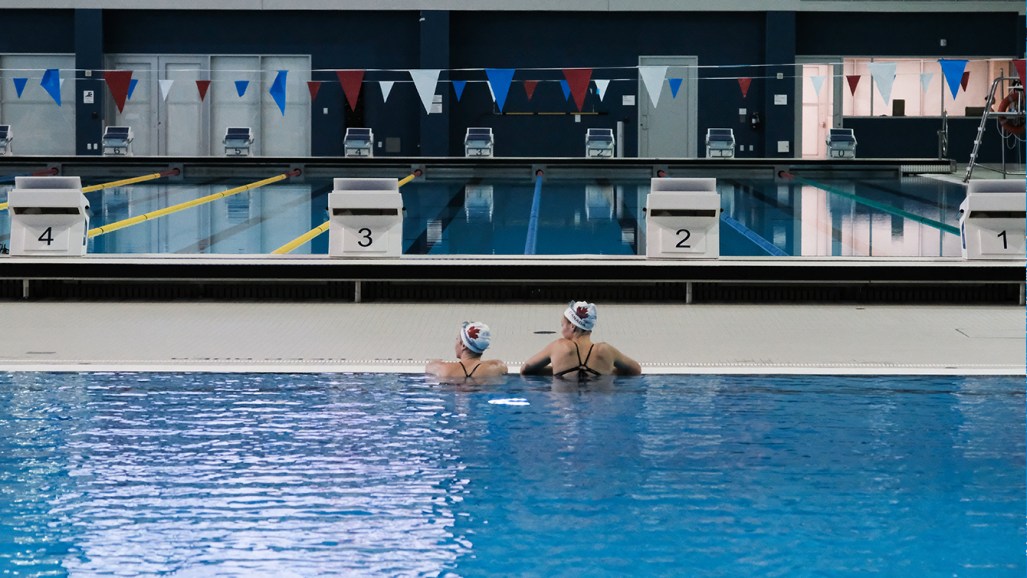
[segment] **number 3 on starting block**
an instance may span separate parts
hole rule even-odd
[[[343,237],[343,251],[348,253],[352,252],[361,253],[385,253],[388,246],[388,231],[384,229],[378,229],[371,227],[345,227]]]

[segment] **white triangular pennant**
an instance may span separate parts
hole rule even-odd
[[[658,103],[664,82],[668,66],[639,66],[639,74],[648,93],[654,108]]]
[[[921,83],[923,92],[927,92],[929,86],[933,77],[933,73],[927,72],[929,73],[921,73],[920,78]]]
[[[606,93],[610,80],[606,79],[602,80],[594,79],[597,89],[597,91],[600,101],[602,101]]]
[[[897,67],[896,63],[870,63],[868,67],[871,74],[872,78],[878,89],[879,93],[886,104],[890,103],[891,93]]]
[[[426,113],[430,113],[433,98],[440,73],[440,69],[410,69],[408,71],[413,81],[424,106]]]
[[[65,80],[64,78],[60,78],[59,82],[59,86],[62,88]]]
[[[825,77],[821,75],[817,75],[810,77],[815,93],[819,97],[821,89],[823,85]]]
[[[497,102],[496,101],[496,96],[494,90],[493,90],[491,82],[485,82],[488,87],[493,103]]]
[[[379,81],[380,86],[383,97],[383,101],[387,101],[392,89],[394,85],[394,81]]]
[[[174,81],[173,79],[159,79],[159,84],[161,96],[163,101],[167,100],[169,92]]]

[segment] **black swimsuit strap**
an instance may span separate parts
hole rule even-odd
[[[457,360],[465,374],[465,379],[471,378],[476,370],[480,367],[480,363],[473,368],[469,373],[466,368],[462,362],[462,361]]]
[[[574,368],[570,368],[555,374],[555,376],[560,377],[577,370],[579,379],[587,378],[590,374],[594,376],[601,376],[602,374],[587,365],[587,363],[594,348],[595,344],[591,344],[583,362],[580,354],[580,350],[577,342],[572,341],[575,347],[578,366]]]

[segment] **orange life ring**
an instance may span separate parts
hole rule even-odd
[[[1019,116],[1012,118],[1002,118],[998,119],[1000,128],[1004,133],[1014,135],[1024,135],[1026,125],[1024,115],[1025,111],[1024,102],[1024,93],[1022,89],[1014,89],[1008,93],[998,106],[997,112],[1009,112],[1018,113]]]

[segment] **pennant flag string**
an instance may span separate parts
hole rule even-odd
[[[441,71],[440,69],[411,69],[407,71],[413,81],[424,106],[426,113],[430,114],[432,101]]]
[[[456,80],[451,81],[456,97],[457,102],[460,102],[463,93],[468,81]]]
[[[132,79],[133,71],[130,70],[106,71],[103,77],[107,85],[111,95],[119,112],[123,112],[124,107]]]
[[[485,69],[488,80],[489,86],[493,94],[493,98],[497,105],[500,113],[502,112],[509,90],[512,79],[516,69]]]
[[[321,85],[322,81],[307,81],[307,85],[310,96],[311,102],[315,101],[319,92]]]
[[[395,83],[394,81],[379,81],[379,85],[383,96],[383,102],[387,102],[392,89]]]
[[[579,112],[583,109],[584,101],[587,92],[592,72],[592,69],[585,68],[583,69],[564,69],[563,73],[567,81],[570,91],[573,96],[576,106]]]
[[[358,100],[362,82],[365,72],[364,70],[339,70],[335,72],[341,85],[351,110],[356,110]]]
[[[671,90],[672,98],[676,98],[677,95],[683,80],[682,78],[669,78],[668,80]]]
[[[283,116],[285,115],[286,103],[286,82],[288,71],[286,70],[279,70],[277,75],[269,91],[269,93],[279,108]]]
[[[59,107],[61,106],[61,85],[58,69],[47,69],[44,73],[40,82],[41,87],[51,96]]]

